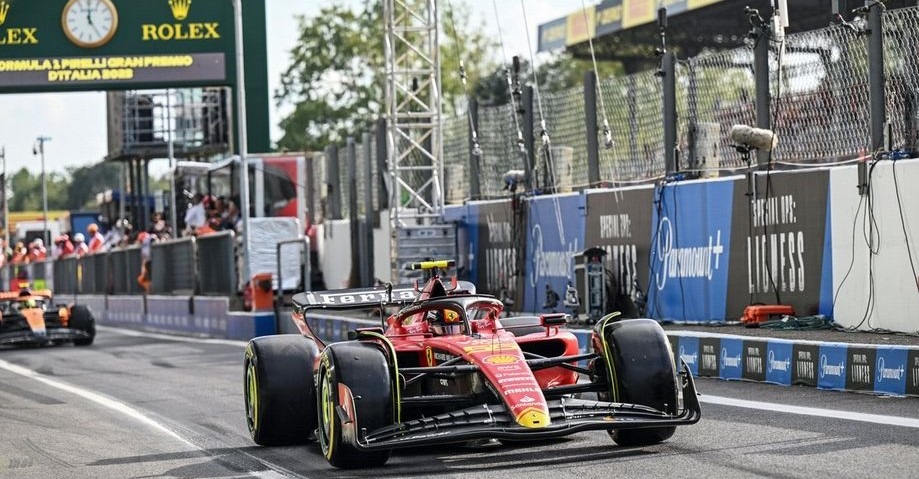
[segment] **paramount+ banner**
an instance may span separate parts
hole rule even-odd
[[[751,304],[785,304],[793,306],[797,315],[832,314],[832,265],[828,205],[829,171],[757,174],[752,204],[747,194],[748,186],[746,180],[740,179],[735,184],[733,199],[733,229],[731,235],[732,250],[729,272],[726,318],[737,319],[743,315],[744,308]]]
[[[647,279],[650,250],[647,239],[651,236],[651,221],[650,210],[652,202],[653,188],[647,187],[617,191],[590,192],[586,196],[586,207],[587,211],[584,238],[584,248],[599,247],[608,252],[604,259],[607,270],[612,273],[617,289],[616,293],[619,298],[630,298],[637,288],[645,295],[648,288]]]
[[[648,316],[656,319],[704,322],[723,321],[728,287],[728,259],[732,241],[732,195],[736,183],[731,179],[678,184],[668,184],[655,188],[652,203],[652,228],[651,232],[647,305]]]
[[[694,376],[772,383],[786,386],[800,385],[825,389],[854,391],[901,396],[919,396],[919,347],[879,346],[769,339],[765,340],[741,336],[721,335],[712,337],[673,332],[668,335],[674,357],[684,361]]]

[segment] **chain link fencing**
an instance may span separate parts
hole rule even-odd
[[[787,35],[784,47],[775,42],[770,44],[769,68],[772,128],[779,140],[771,158],[779,169],[816,164],[842,164],[870,154],[869,61],[865,21],[858,19],[852,23]],[[725,51],[709,52],[678,62],[676,71],[678,148],[679,168],[710,176],[746,169],[747,164],[731,143],[730,130],[734,124],[756,125],[756,98],[753,39],[742,47]],[[665,176],[661,77],[653,70],[625,76],[599,79],[597,104],[600,178],[603,183],[649,182]],[[916,154],[919,147],[919,10],[916,6],[884,12],[884,31],[886,114],[893,148]],[[551,141],[556,187],[563,191],[587,186],[588,157],[583,86],[561,91],[541,92],[542,107]],[[507,171],[525,167],[518,150],[515,117],[512,105],[480,107],[478,131],[482,153],[480,160],[482,197],[507,195],[502,178]],[[468,130],[462,129],[464,115],[446,120],[444,131],[445,145],[450,145],[444,157],[445,170],[461,171],[469,161]],[[549,178],[541,152],[539,104],[534,100],[534,137],[538,185],[544,185]],[[603,123],[607,122],[612,142],[607,143]]]

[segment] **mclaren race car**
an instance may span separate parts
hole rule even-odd
[[[366,288],[295,294],[293,320],[303,334],[257,337],[248,343],[245,353],[245,403],[248,428],[255,443],[266,446],[296,444],[318,439],[322,453],[333,466],[344,468],[369,467],[384,465],[393,449],[443,443],[488,440],[510,441],[558,437],[589,430],[606,430],[618,445],[651,445],[665,440],[673,434],[676,426],[694,424],[702,417],[691,374],[685,364],[676,365],[666,336],[656,321],[645,319],[620,320],[612,313],[595,324],[587,352],[580,352],[577,337],[566,329],[566,314],[502,318],[503,304],[493,296],[476,294],[472,283],[442,280],[437,271],[453,265],[453,261],[431,261],[412,265],[431,274],[424,286]],[[399,311],[384,317],[381,327],[362,328],[350,333],[347,341],[325,344],[309,325],[311,310],[367,308],[375,305],[382,311],[397,306]]]
[[[24,290],[17,292],[0,292],[0,345],[39,345],[58,344],[70,342],[78,346],[87,346],[92,344],[95,334],[95,323],[92,314],[85,306],[77,305],[73,306],[55,305],[52,300],[51,292],[47,290]]]

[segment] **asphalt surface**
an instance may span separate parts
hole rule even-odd
[[[614,476],[657,477],[794,477],[810,478],[919,477],[919,398],[894,398],[753,383],[700,379],[696,385],[703,394],[703,419],[699,424],[679,429],[671,440],[653,447],[625,448],[615,446],[605,433],[580,433],[565,439],[477,450],[447,445],[396,452],[384,468],[343,472],[331,468],[319,454],[317,445],[263,449],[250,442],[245,426],[242,387],[242,343],[130,336],[110,328],[100,328],[95,345],[85,348],[0,349],[0,478],[103,478],[358,477],[453,477],[604,478]],[[807,416],[791,407],[808,408]],[[746,400],[738,406],[723,404]]]

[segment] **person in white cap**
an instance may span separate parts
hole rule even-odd
[[[77,233],[73,236],[74,254],[79,257],[87,254],[89,251],[88,246],[85,242],[85,236],[81,233]]]

